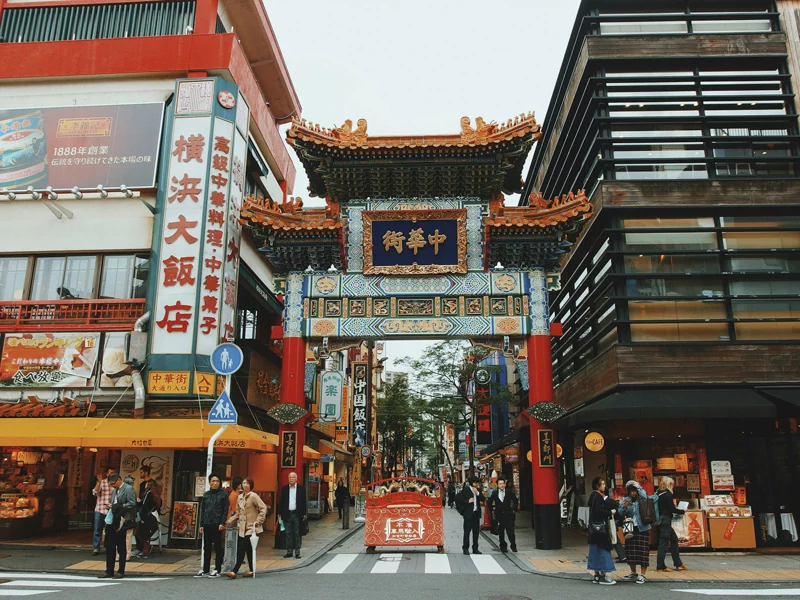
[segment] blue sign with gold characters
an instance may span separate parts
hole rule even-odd
[[[364,274],[421,274],[466,273],[466,209],[442,209],[438,210],[406,210],[366,211],[362,212],[364,233]]]

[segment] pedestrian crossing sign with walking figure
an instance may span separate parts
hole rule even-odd
[[[227,392],[223,391],[215,402],[208,414],[208,420],[209,424],[236,424],[238,421],[238,414]]]

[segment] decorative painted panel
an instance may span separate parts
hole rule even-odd
[[[338,337],[342,338],[385,337],[401,336],[405,337],[428,336],[435,335],[453,337],[493,336],[510,335],[527,335],[529,328],[527,317],[521,316],[494,317],[474,316],[443,317],[383,317],[339,319],[333,318],[315,318],[307,319],[304,325],[304,336],[309,337]]]

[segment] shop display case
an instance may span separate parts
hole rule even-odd
[[[10,540],[28,537],[36,533],[40,529],[39,508],[39,500],[35,494],[24,493],[16,491],[5,491],[0,494],[0,540]]]

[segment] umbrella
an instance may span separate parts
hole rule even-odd
[[[259,538],[254,532],[250,538],[250,542],[252,549],[252,558],[253,562],[251,566],[253,575],[255,578],[256,570],[256,548],[258,544]]]

